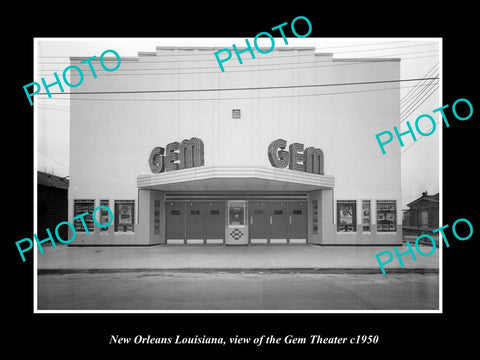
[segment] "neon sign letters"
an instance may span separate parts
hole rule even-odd
[[[155,147],[151,152],[148,161],[150,169],[152,173],[161,173],[165,171],[172,171],[200,166],[204,166],[204,145],[201,139],[194,137],[189,140],[185,139],[181,143],[175,142],[167,144],[166,148],[160,147]]]
[[[289,169],[299,171],[316,174],[324,175],[324,156],[322,150],[317,148],[311,147],[304,149],[304,145],[299,143],[293,143],[289,145],[289,151],[285,151],[287,143],[284,139],[278,139],[271,142],[268,148],[268,158],[271,165],[277,168],[284,168],[289,167]]]

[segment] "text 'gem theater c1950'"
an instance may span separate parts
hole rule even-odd
[[[379,244],[401,244],[401,224],[400,147],[385,155],[380,154],[373,135],[386,127],[399,126],[400,85],[380,81],[400,78],[399,59],[334,59],[332,53],[316,53],[313,47],[277,48],[269,54],[237,64],[226,64],[224,72],[216,71],[215,48],[195,47],[157,47],[156,51],[139,53],[138,57],[122,58],[122,66],[113,73],[95,79],[85,76],[81,91],[73,88],[71,93],[69,219],[102,205],[110,208],[115,219],[107,228],[93,227],[93,219],[84,218],[92,233],[87,236],[81,222],[75,223],[77,234],[74,245],[224,244],[229,245],[282,244],[366,245]],[[108,223],[108,212],[99,210],[96,214],[100,223]],[[347,86],[308,87],[312,84],[340,84],[346,82],[355,84]],[[71,58],[72,65],[84,58]],[[316,66],[301,66],[306,61]]]

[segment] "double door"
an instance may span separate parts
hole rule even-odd
[[[244,232],[248,238],[250,244],[306,243],[307,235],[307,201],[267,201],[249,200],[246,206],[246,224]],[[167,243],[178,244],[225,244],[227,217],[225,201],[166,201],[166,233]]]
[[[209,201],[173,202],[166,202],[166,230],[167,242],[178,243],[196,244],[211,243],[223,243],[225,236],[225,201]]]
[[[251,243],[305,243],[307,238],[307,205],[306,201],[249,201],[249,230]]]

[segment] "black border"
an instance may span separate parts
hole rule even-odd
[[[3,267],[7,285],[4,309],[8,317],[5,342],[9,348],[22,354],[27,348],[53,358],[75,355],[97,356],[101,353],[116,355],[141,355],[145,349],[161,357],[172,351],[177,356],[186,351],[223,355],[227,352],[264,354],[271,350],[280,350],[285,355],[299,355],[304,351],[311,351],[313,356],[323,356],[328,352],[338,356],[347,351],[359,356],[369,351],[386,357],[399,352],[400,356],[440,354],[444,349],[461,349],[463,354],[474,345],[475,324],[468,321],[476,312],[476,298],[475,267],[478,248],[478,212],[474,211],[476,195],[476,132],[479,110],[478,91],[474,92],[477,78],[475,35],[478,24],[473,6],[460,3],[421,8],[418,4],[396,3],[380,8],[374,5],[341,3],[338,9],[327,8],[321,2],[304,2],[303,8],[295,9],[288,3],[264,3],[265,10],[241,3],[197,4],[183,3],[180,9],[158,3],[144,3],[138,4],[108,3],[108,9],[100,10],[95,3],[68,7],[55,3],[27,4],[17,19],[3,24],[5,36],[10,36],[3,58],[8,85],[4,89],[4,125],[5,143],[3,157],[6,161],[4,191],[9,194],[6,233],[3,243],[7,266]],[[450,128],[443,128],[443,224],[452,224],[457,218],[468,218],[474,226],[474,236],[467,241],[450,240],[450,248],[444,250],[444,314],[108,314],[33,314],[33,256],[21,263],[14,242],[33,234],[33,111],[26,101],[22,86],[33,80],[33,37],[250,37],[300,15],[308,17],[313,25],[312,37],[443,37],[443,104],[451,104],[459,98],[467,98],[474,106],[474,116],[466,122],[452,120]],[[290,346],[280,345],[260,347],[250,346],[228,346],[222,347],[192,346],[161,347],[157,345],[143,346],[112,346],[106,341],[111,334],[164,336],[205,334],[225,337],[237,335],[249,337],[270,334],[280,337],[287,335],[355,336],[359,334],[378,334],[381,340],[374,346]]]

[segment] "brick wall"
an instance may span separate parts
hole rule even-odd
[[[45,229],[49,228],[55,240],[55,228],[57,224],[63,221],[68,221],[68,189],[62,189],[40,185],[38,185],[37,210],[37,235],[40,241],[48,236]],[[59,234],[61,238],[67,240],[68,238],[68,226],[63,226],[59,228]]]

